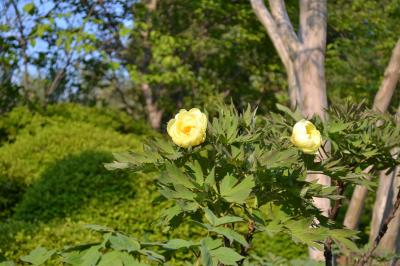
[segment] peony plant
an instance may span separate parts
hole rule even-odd
[[[323,123],[317,119],[305,121],[298,112],[292,112],[285,107],[277,106],[281,113],[271,113],[263,117],[250,108],[240,113],[232,106],[220,106],[217,115],[208,120],[207,115],[198,109],[182,110],[167,124],[168,139],[149,140],[143,147],[143,151],[138,153],[129,152],[115,155],[115,161],[106,165],[109,170],[119,169],[135,171],[156,172],[158,189],[163,198],[172,204],[161,213],[159,224],[165,232],[187,224],[198,229],[200,234],[189,239],[171,239],[154,243],[143,242],[136,238],[106,227],[94,225],[88,227],[103,235],[99,242],[67,248],[57,253],[39,248],[21,259],[27,262],[43,262],[56,254],[68,265],[168,265],[166,254],[173,252],[183,252],[189,254],[187,263],[193,265],[267,265],[268,261],[252,254],[252,240],[256,234],[267,234],[272,236],[278,233],[288,234],[294,240],[330,253],[333,245],[344,255],[351,253],[355,259],[363,254],[354,241],[357,237],[357,232],[346,229],[335,221],[342,200],[345,187],[361,184],[371,187],[373,182],[368,180],[362,170],[373,164],[376,170],[392,167],[398,163],[390,154],[390,149],[400,144],[398,139],[399,129],[391,118],[372,113],[361,106],[346,105],[329,109],[329,121]],[[313,205],[313,197],[322,197],[330,199],[333,207],[328,218],[321,215],[321,211]],[[332,178],[332,186],[326,186],[305,180],[308,173],[324,173]],[[328,154],[324,147],[327,141],[331,142],[331,150]],[[375,127],[378,120],[382,126]],[[298,262],[300,266],[306,262]]]

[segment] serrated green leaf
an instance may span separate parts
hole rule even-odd
[[[221,195],[226,201],[230,202],[239,203],[239,204],[244,203],[251,193],[252,189],[255,185],[253,178],[249,176],[245,177],[242,181],[237,184],[237,179],[231,175],[230,176],[229,174],[225,176],[221,182],[220,187],[220,191]]]

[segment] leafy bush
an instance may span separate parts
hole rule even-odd
[[[172,238],[182,238],[199,236],[199,230],[187,225],[173,231],[163,232],[158,224],[153,223],[159,216],[162,210],[170,207],[170,203],[165,202],[159,198],[153,177],[148,174],[136,174],[119,171],[109,172],[102,166],[106,162],[110,162],[112,158],[111,152],[136,149],[144,137],[123,135],[112,129],[94,125],[95,118],[70,120],[55,122],[49,118],[46,125],[38,127],[32,132],[20,130],[14,141],[0,147],[0,196],[6,203],[1,205],[3,223],[0,224],[0,254],[19,262],[19,257],[27,254],[37,246],[60,248],[86,241],[96,241],[100,238],[82,227],[86,224],[101,224],[136,236],[144,241],[156,241]],[[305,245],[295,245],[289,238],[279,235],[275,239],[262,235],[254,237],[257,244],[256,254],[263,255],[267,249],[275,254],[289,258],[305,257],[306,251]],[[176,258],[184,261],[189,255],[182,251]],[[174,265],[180,265],[174,258],[170,258]],[[12,188],[16,193],[11,195]],[[27,117],[34,117],[26,113]],[[48,264],[55,265],[55,261]]]

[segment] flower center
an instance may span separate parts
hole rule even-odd
[[[192,126],[185,126],[185,128],[184,126],[182,130],[184,134],[188,135],[190,132],[192,128]]]
[[[315,129],[313,125],[312,124],[308,124],[307,126],[306,124],[306,131],[307,135],[311,136],[312,135],[314,134]]]

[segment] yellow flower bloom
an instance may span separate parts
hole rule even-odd
[[[206,115],[196,108],[193,108],[188,111],[182,108],[173,120],[172,118],[168,123],[167,127],[167,131],[173,142],[177,145],[181,147],[186,148],[196,146],[204,142],[205,141],[207,125],[207,119]]]
[[[309,154],[316,154],[316,153],[321,145],[322,141],[321,134],[311,122],[303,119],[294,125],[291,138],[291,142],[303,152]]]

